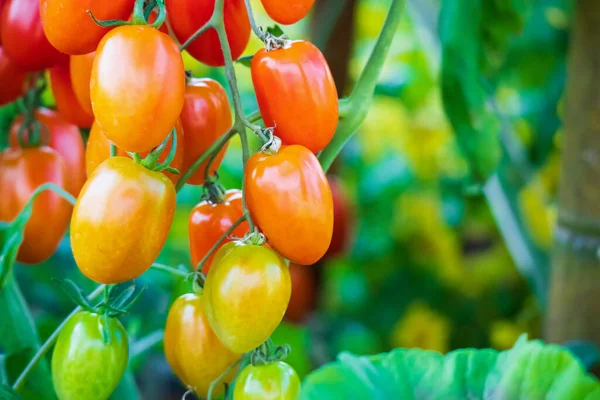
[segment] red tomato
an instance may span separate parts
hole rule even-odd
[[[90,96],[90,84],[91,72],[95,55],[95,51],[84,55],[72,56],[70,58],[70,78],[73,90],[78,101],[81,106],[88,114],[93,115],[93,113]]]
[[[331,241],[333,226],[333,200],[327,179],[315,155],[303,146],[294,145],[282,147],[277,155],[269,155],[261,153],[254,154],[248,161],[245,172],[245,186],[247,207],[254,221],[266,236],[269,244],[283,256],[292,262],[304,265],[313,264],[325,254]]]
[[[53,183],[63,188],[67,180],[67,171],[60,155],[48,147],[22,149],[18,148],[6,149],[0,153],[0,192],[2,196],[0,203],[0,221],[12,221],[18,214],[29,200],[35,189],[45,183]],[[25,226],[23,242],[18,250],[17,261],[30,264],[40,263],[48,259],[56,250],[67,229],[72,208],[70,204],[59,195],[47,190],[40,194],[34,202],[31,217]]]
[[[23,94],[25,89],[25,82],[27,75],[27,73],[21,70],[7,55],[2,46],[0,46],[0,80],[2,87],[0,91],[0,106],[11,102],[15,100]]]
[[[292,287],[292,292],[285,316],[289,320],[298,323],[302,323],[315,307],[316,301],[316,281],[314,275],[314,270],[313,266],[306,266],[290,263],[289,268]]]
[[[90,85],[90,94],[95,118],[108,139],[125,151],[136,152],[146,152],[159,145],[169,133],[178,119],[183,106],[185,89],[185,75],[182,58],[177,45],[169,36],[149,26],[121,26],[107,33],[99,44],[93,66]]]
[[[57,65],[50,69],[50,81],[57,108],[63,117],[68,121],[82,128],[89,128],[92,124],[94,120],[94,116],[83,108],[75,95],[71,81],[70,66],[69,62]]]
[[[24,70],[31,71],[40,71],[67,60],[67,56],[61,53],[52,46],[47,39],[40,20],[40,0],[7,0],[0,22],[2,42],[6,52],[15,63]],[[64,20],[60,22],[63,26],[67,25]]]
[[[215,0],[208,0],[199,2],[194,0],[166,0],[165,2],[171,26],[179,41],[183,43],[208,21],[212,15],[215,5]],[[237,59],[244,51],[249,40],[251,28],[245,7],[244,0],[224,0],[224,24],[233,59]],[[209,29],[185,49],[197,60],[211,66],[224,66],[224,59],[217,33],[214,29]]]
[[[186,133],[185,140],[185,146],[186,152],[182,170],[186,172],[196,159],[220,136],[229,130],[232,124],[231,112],[229,106],[228,98],[224,88],[217,82],[208,78],[203,79],[194,79],[186,88],[185,99],[181,117],[183,128]],[[207,161],[198,168],[196,173],[188,180],[187,184],[198,185],[204,184],[204,172]],[[211,165],[213,174],[222,162],[227,146],[225,145]]]
[[[194,267],[198,264],[222,235],[243,215],[242,204],[242,192],[236,189],[227,191],[224,203],[214,204],[204,200],[194,207],[190,215],[188,225],[192,263]],[[232,235],[241,238],[250,230],[246,221],[245,221],[233,230]],[[201,271],[206,274],[209,270],[214,256],[214,252],[208,259]],[[232,240],[227,238],[219,248]]]
[[[334,220],[332,240],[326,255],[332,257],[342,254],[346,251],[352,239],[352,232],[353,228],[352,224],[353,210],[353,206],[339,179],[330,175],[328,179],[332,194],[333,200]]]
[[[133,10],[134,0],[40,0],[41,10],[41,21],[48,40],[54,47],[64,53],[74,55],[82,55],[94,51],[102,38],[111,28],[103,28],[96,24],[86,10],[91,10],[95,18],[99,20],[126,20]]]
[[[86,179],[85,166],[85,148],[83,140],[79,130],[76,126],[64,120],[59,114],[52,110],[41,108],[35,112],[36,119],[46,128],[49,135],[48,142],[48,146],[54,150],[61,156],[65,163],[67,174],[67,180],[65,189],[74,196],[77,197]],[[23,121],[23,117],[19,116],[15,120],[10,129],[10,143],[13,148],[20,147],[18,139],[18,132]]]
[[[287,25],[293,24],[299,21],[306,16],[312,7],[315,0],[261,0],[262,3],[268,15],[276,22],[280,24]]]
[[[284,144],[301,144],[316,153],[322,150],[331,140],[337,127],[338,119],[338,104],[337,91],[328,64],[319,50],[309,42],[297,41],[286,47],[268,52],[264,49],[259,50],[253,58],[251,65],[252,78],[260,111],[266,126],[275,127],[274,134],[281,138]]]

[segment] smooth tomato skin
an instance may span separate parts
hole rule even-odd
[[[196,205],[190,214],[188,224],[188,228],[192,265],[196,266],[225,232],[243,215],[242,204],[242,191],[235,189],[226,192],[224,203],[214,204],[207,201],[203,201]],[[241,238],[249,229],[247,222],[245,220],[233,230],[232,235]],[[214,256],[214,252],[207,260],[202,270],[205,275],[209,271]],[[231,241],[228,237],[223,243],[223,245]]]
[[[91,128],[85,152],[85,168],[87,176],[91,176],[94,170],[105,160],[110,157],[110,142],[106,137],[97,123],[95,121]],[[185,135],[180,121],[178,120],[175,126],[177,137],[177,147],[175,156],[170,165],[180,171],[180,175],[164,171],[162,173],[170,179],[175,185],[180,177],[184,157]],[[159,163],[164,161],[167,157],[171,148],[171,141],[170,139],[158,160]],[[124,151],[117,148],[117,156],[131,157]],[[139,153],[142,158],[146,157],[149,152]]]
[[[210,326],[203,306],[204,300],[202,295],[189,293],[183,295],[176,299],[169,311],[166,324],[164,340],[164,350],[168,363],[186,387],[192,387],[198,396],[205,398],[211,383],[222,374],[225,369],[237,361],[242,356],[232,352],[221,343]],[[233,368],[220,383],[230,384],[237,374],[237,368]],[[218,384],[212,394],[218,395],[223,393],[223,384]]]
[[[90,0],[40,0],[41,20],[46,35],[50,43],[61,52],[71,55],[81,55],[94,51],[102,38],[112,28],[103,28],[96,24],[86,10],[91,10],[95,18],[99,20],[112,20],[117,19],[126,20],[133,11],[134,0],[112,0],[108,1]]]
[[[90,85],[90,94],[95,118],[109,140],[123,150],[131,152],[146,152],[159,145],[165,138],[175,124],[183,107],[185,88],[185,78],[182,58],[177,45],[169,36],[149,26],[120,26],[107,33],[98,46],[92,69]]]
[[[233,396],[233,400],[294,400],[299,397],[301,385],[300,380],[295,370],[288,364],[281,361],[277,361],[269,364],[256,366],[250,364],[243,369],[236,380]]]
[[[267,237],[268,243],[284,257],[292,262],[303,265],[314,264],[325,254],[331,241],[333,228],[333,202],[329,184],[317,158],[306,147],[295,145],[282,147],[276,155],[268,155],[261,153],[254,154],[248,161],[245,171],[245,185],[247,206],[253,220]]]
[[[296,323],[300,323],[304,322],[306,318],[315,308],[316,292],[316,281],[314,275],[314,271],[312,266],[307,266],[290,263],[289,268],[292,287],[292,292],[289,304],[285,315],[286,319]]]
[[[25,92],[25,84],[27,73],[20,68],[10,59],[2,46],[0,46],[0,82],[2,82],[2,88],[0,91],[0,106],[14,101]]]
[[[271,19],[280,24],[287,25],[293,24],[299,21],[305,17],[313,6],[315,0],[260,0],[265,10]]]
[[[176,194],[172,182],[161,173],[148,170],[127,157],[110,157],[97,167],[84,186],[74,208],[70,232],[73,254],[77,264],[82,273],[94,281],[107,284],[127,281],[138,277],[150,267],[163,247],[173,219],[176,202]]]
[[[88,114],[93,115],[93,111],[91,103],[90,92],[90,86],[91,72],[95,55],[95,51],[87,54],[74,56],[70,56],[70,75],[72,87],[79,104]]]
[[[210,325],[221,342],[232,351],[240,354],[254,349],[268,339],[282,319],[290,299],[291,285],[288,268],[282,257],[273,250],[266,247],[238,242],[230,242],[223,246],[216,254],[206,279],[203,295],[205,299],[204,305]]]
[[[56,112],[52,110],[44,108],[40,108],[35,111],[35,117],[47,130],[49,134],[48,141],[48,146],[59,153],[65,163],[67,174],[67,179],[65,189],[75,197],[77,197],[86,180],[85,163],[85,146],[79,129],[73,124],[66,121]],[[18,133],[23,120],[23,116],[18,116],[10,127],[10,144],[12,148],[20,147],[18,137]]]
[[[129,348],[126,330],[117,318],[108,318],[109,344],[103,341],[102,327],[105,323],[102,315],[85,311],[81,311],[69,318],[59,335],[52,356],[52,377],[55,390],[60,400],[76,400],[80,399],[99,400],[106,400],[117,386],[121,379],[127,366],[129,353]]]
[[[40,0],[7,0],[0,19],[1,35],[1,41],[6,52],[13,62],[25,71],[41,71],[54,65],[64,62],[68,59],[67,55],[61,53],[50,44],[43,30],[40,18]],[[60,23],[65,25],[64,21]]]
[[[53,183],[60,187],[65,187],[67,179],[67,171],[60,155],[49,147],[6,149],[0,153],[0,192],[2,196],[0,203],[0,221],[12,221],[24,207],[35,190],[44,183]],[[47,260],[56,250],[68,227],[72,206],[59,195],[52,191],[46,190],[39,195],[34,202],[31,216],[25,227],[23,242],[18,250],[17,261],[28,264],[36,264]]]
[[[66,63],[57,65],[53,67],[49,70],[50,74],[50,83],[57,107],[61,115],[68,121],[82,128],[90,128],[94,120],[93,114],[85,110],[82,105],[78,100],[76,96],[71,82],[70,65],[68,61]]]
[[[233,124],[227,95],[224,88],[217,82],[208,78],[192,80],[186,87],[184,105],[180,116],[186,136],[185,148],[186,152],[182,171],[187,171],[194,161],[207,150],[217,138],[229,130]],[[197,172],[186,183],[193,185],[200,185],[204,183],[204,171],[207,164],[207,160],[197,170]],[[216,172],[226,152],[227,145],[225,145],[211,165],[212,173]]]
[[[194,33],[209,20],[212,15],[215,5],[215,0],[209,0],[200,2],[193,0],[166,0],[165,3],[170,22],[174,32],[179,41],[183,43]],[[226,34],[230,47],[232,57],[235,61],[244,51],[249,41],[251,28],[245,7],[244,0],[224,0],[224,22]],[[211,66],[221,66],[225,64],[220,44],[216,30],[209,29],[188,46],[186,50],[198,61]]]
[[[324,57],[317,47],[306,41],[293,41],[290,46],[267,52],[264,48],[258,51],[251,61],[251,73],[259,108],[266,126],[275,128],[274,133],[286,144],[299,144],[316,153],[324,149],[334,135],[338,122],[338,99],[337,90],[329,67]]]
[[[333,199],[334,219],[332,240],[326,254],[327,257],[334,257],[344,253],[348,248],[352,239],[353,233],[353,222],[354,208],[348,196],[345,192],[341,181],[336,177],[329,175],[328,179],[332,194]]]

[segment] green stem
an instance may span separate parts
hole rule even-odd
[[[229,373],[238,365],[240,364],[244,357],[242,355],[242,357],[225,369],[222,374],[218,377],[210,384],[207,397],[207,400],[212,400],[212,393],[217,384]]]
[[[232,232],[245,220],[245,216],[241,216],[237,221],[235,221],[232,225],[218,240],[211,248],[196,266],[196,271],[201,271],[204,266],[206,262],[210,257],[219,247]]]
[[[252,11],[251,2],[250,0],[245,0],[245,4],[247,13],[249,18],[249,20],[252,30],[257,37],[262,41],[264,42],[267,36],[267,32],[257,25]]]
[[[174,276],[183,278],[187,277],[188,273],[172,267],[166,265],[155,263],[156,264],[152,264],[151,268],[155,270],[165,272],[174,275]]]

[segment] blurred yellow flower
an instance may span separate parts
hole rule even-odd
[[[446,317],[434,310],[424,303],[420,301],[415,301],[408,306],[404,315],[396,323],[392,331],[390,340],[393,347],[414,348],[418,348],[437,351],[443,353],[447,352],[449,348],[450,323]]]
[[[490,327],[490,342],[492,347],[498,350],[506,350],[512,348],[519,337],[524,331],[519,325],[514,322],[507,320],[497,320],[492,323]]]

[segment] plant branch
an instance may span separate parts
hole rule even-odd
[[[204,265],[211,255],[215,252],[228,236],[232,234],[232,233],[247,217],[243,216],[236,220],[232,225],[218,240],[196,266],[196,271],[200,271],[203,269]]]
[[[179,47],[180,51],[183,51],[195,40],[209,29],[214,28],[213,19],[211,18],[200,28],[182,44]]]
[[[249,18],[249,20],[252,30],[257,37],[262,41],[264,42],[265,41],[267,36],[267,32],[257,25],[252,11],[251,2],[250,0],[245,0],[245,4],[247,13]]]
[[[208,392],[207,397],[208,400],[212,400],[212,393],[217,384],[232,370],[237,366],[240,364],[244,357],[243,355],[242,357],[225,369],[222,374],[218,377],[210,384]]]

